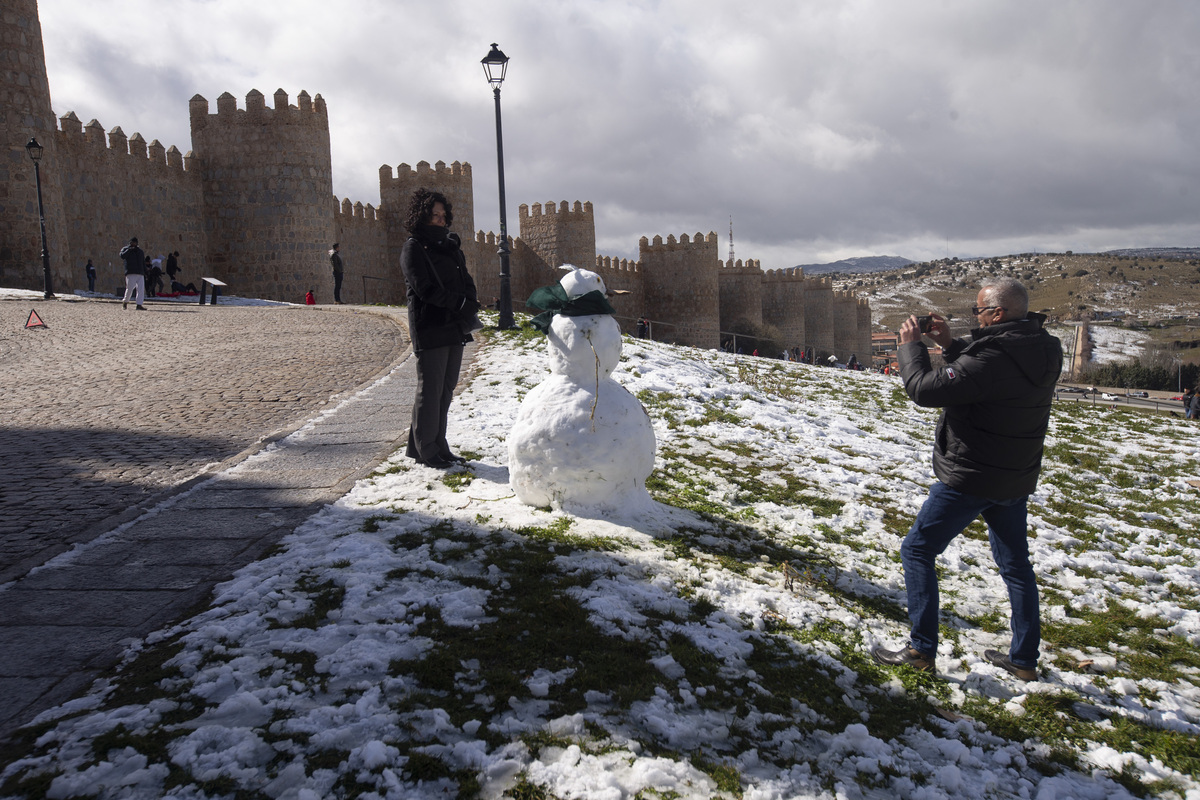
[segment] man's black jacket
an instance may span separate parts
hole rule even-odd
[[[932,369],[927,347],[921,341],[900,345],[898,356],[906,393],[918,406],[942,408],[933,451],[933,468],[938,480],[958,491],[995,500],[1012,499],[1030,494],[1036,488],[1055,385],[1062,368],[1061,342],[1043,329],[1044,316],[1031,313],[1025,318],[973,330],[970,339],[955,339],[945,351],[946,367]]]

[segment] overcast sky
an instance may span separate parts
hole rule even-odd
[[[915,260],[1045,250],[1200,245],[1200,3],[1190,0],[445,0],[430,3],[377,0],[39,0],[54,110],[190,150],[187,99],[233,93],[243,109],[246,92],[323,95],[329,107],[335,194],[378,206],[378,168],[384,164],[467,161],[473,166],[477,229],[499,230],[493,96],[479,64],[495,41],[511,59],[502,94],[509,231],[518,234],[517,206],[548,201],[593,201],[600,254],[636,258],[638,237],[716,231],[725,258],[732,215],[737,258],[759,258],[766,270],[864,255],[901,255]]]

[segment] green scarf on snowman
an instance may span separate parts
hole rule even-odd
[[[543,333],[547,333],[555,313],[566,316],[580,316],[602,314],[616,315],[616,311],[607,300],[604,294],[598,290],[593,290],[582,295],[569,297],[561,284],[555,283],[535,290],[530,296],[526,304],[532,308],[543,309],[542,313],[529,320],[535,328]]]

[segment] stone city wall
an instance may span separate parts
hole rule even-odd
[[[698,232],[693,240],[685,233],[677,240],[672,234],[665,241],[657,234],[651,243],[645,236],[638,241],[644,292],[644,315],[655,327],[654,339],[704,348],[717,348],[720,344],[720,331],[717,235],[711,231],[706,238]]]
[[[851,292],[835,291],[833,295],[834,310],[834,345],[833,352],[841,362],[847,362],[853,354],[861,361],[870,350],[859,352],[859,343],[857,307],[857,298]]]
[[[283,89],[276,90],[271,108],[257,89],[246,94],[244,110],[228,92],[219,96],[215,115],[204,97],[196,94],[189,102],[192,148],[186,155],[115,127],[107,133],[95,119],[84,126],[72,111],[55,126],[35,0],[9,0],[0,16],[0,132],[8,143],[7,159],[0,161],[0,286],[41,288],[40,236],[33,171],[23,144],[35,135],[46,150],[41,166],[51,267],[57,292],[86,286],[82,266],[90,256],[97,267],[100,291],[119,291],[124,277],[115,253],[134,235],[151,257],[179,250],[184,283],[206,275],[226,281],[230,293],[299,303],[311,288],[322,303],[333,300],[328,250],[338,240],[345,264],[345,301],[402,303],[405,290],[398,254],[408,236],[403,217],[413,190],[423,186],[444,193],[454,208],[453,228],[463,236],[464,254],[485,306],[499,295],[499,234],[475,230],[471,165],[466,163],[381,166],[379,206],[333,197],[328,114],[324,98],[301,91],[293,106]],[[522,310],[531,291],[559,279],[563,263],[596,269],[611,289],[625,292],[610,298],[626,331],[633,332],[638,317],[650,318],[655,339],[709,348],[719,346],[720,331],[740,324],[777,326],[790,346],[813,345],[821,357],[836,351],[840,359],[869,352],[870,306],[850,295],[835,300],[829,281],[806,279],[798,269],[764,273],[756,260],[723,263],[717,256],[717,234],[641,237],[637,261],[597,255],[593,204],[562,202],[519,206],[520,236],[509,235],[511,290],[514,309]]]
[[[805,346],[814,348],[814,355],[817,360],[824,362],[830,354],[835,354],[836,342],[834,328],[835,320],[832,281],[824,278],[807,278],[804,297],[805,319]]]
[[[238,109],[235,97],[227,92],[217,99],[217,114],[209,114],[209,101],[197,94],[189,102],[193,151],[198,164],[204,195],[204,223],[208,238],[207,267],[211,275],[229,283],[228,293],[296,302],[328,272],[328,250],[335,237],[331,160],[327,111],[324,99],[301,91],[294,106],[288,104],[288,94],[281,89],[274,94],[274,108],[267,108],[263,94],[254,89],[247,94],[245,110]]]
[[[477,280],[473,262],[478,261],[477,248],[470,247],[471,233],[475,230],[471,165],[456,161],[448,166],[441,160],[432,166],[422,159],[414,168],[405,163],[398,164],[394,173],[389,164],[381,166],[379,172],[380,194],[380,213],[386,228],[386,253],[383,258],[390,267],[390,274],[400,285],[399,295],[393,294],[399,303],[406,291],[400,266],[400,253],[409,235],[405,218],[412,195],[419,187],[442,193],[451,205],[453,217],[451,228],[462,236],[468,267]]]
[[[353,203],[347,197],[335,211],[335,240],[339,245],[339,253],[342,257],[344,278],[341,293],[344,302],[367,303],[402,304],[406,298],[403,279],[387,263],[387,227],[372,204]],[[333,298],[332,266],[328,263],[328,249],[325,273],[316,290],[317,303],[331,302]]]
[[[44,287],[41,236],[34,165],[27,154],[25,144],[35,137],[45,150],[39,166],[51,272],[55,292],[70,285],[71,274],[60,184],[64,176],[57,154],[56,127],[52,107],[36,0],[4,0],[0,15],[0,143],[0,244],[0,286],[40,290]]]
[[[720,326],[723,333],[751,334],[760,329],[763,323],[763,273],[757,262],[752,260],[744,262],[740,260],[727,261],[720,265],[718,272],[718,280],[720,295]]]
[[[73,111],[60,118],[61,129],[56,135],[57,159],[63,178],[63,207],[72,273],[70,286],[86,287],[84,267],[90,257],[97,271],[96,290],[101,292],[124,293],[124,264],[117,254],[130,238],[138,237],[140,246],[150,258],[166,257],[170,252],[180,252],[181,282],[199,284],[197,271],[203,268],[208,241],[203,226],[204,202],[194,158],[183,156],[173,144],[168,150],[156,139],[148,144],[139,132],[128,138],[119,126],[106,133],[94,118],[85,127]],[[171,291],[164,278],[164,291]]]
[[[805,277],[802,268],[779,269],[765,272],[762,294],[763,317],[764,323],[779,330],[782,343],[789,348],[797,346],[807,346],[806,316],[804,312],[805,304]]]

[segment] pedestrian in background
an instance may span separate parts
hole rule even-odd
[[[125,247],[119,253],[125,264],[125,271],[126,287],[122,303],[123,309],[127,309],[129,299],[134,299],[137,310],[145,310],[143,305],[145,297],[145,270],[148,259],[138,245],[138,239],[134,236]]]
[[[333,243],[331,250],[329,252],[334,281],[334,296],[336,304],[343,304],[340,295],[340,291],[343,279],[343,262],[339,252],[340,243]]]
[[[917,406],[942,408],[934,437],[933,468],[937,479],[900,548],[912,628],[908,646],[895,651],[877,647],[871,652],[876,661],[889,665],[908,665],[927,672],[935,673],[940,607],[935,560],[969,524],[981,515],[987,524],[992,554],[1008,592],[1011,609],[1012,642],[1008,654],[989,649],[982,654],[986,661],[1025,681],[1036,680],[1040,641],[1039,597],[1027,541],[1027,502],[1038,481],[1055,386],[1062,367],[1061,342],[1044,330],[1045,316],[1028,312],[1028,292],[1017,280],[1006,278],[985,282],[972,309],[979,324],[968,339],[953,339],[945,319],[935,313],[927,336],[942,348],[946,365],[933,369],[916,315],[901,325],[898,355],[905,391]]]
[[[85,268],[85,272],[88,282],[88,293],[95,293],[96,270],[90,257],[87,261]]]

